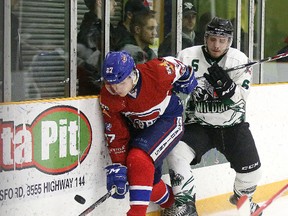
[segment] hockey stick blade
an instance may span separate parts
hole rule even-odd
[[[262,214],[263,210],[267,208],[272,202],[283,194],[288,188],[288,184],[287,184],[276,193],[268,200],[258,209],[250,216],[258,216],[261,212]]]
[[[85,210],[80,214],[78,215],[81,216],[85,216],[95,209],[96,207],[105,201],[110,197],[117,191],[115,190],[117,189],[113,188],[109,191],[95,202],[91,205]]]

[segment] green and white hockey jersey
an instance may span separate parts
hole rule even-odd
[[[228,73],[230,77],[236,84],[236,89],[234,95],[229,99],[223,100],[221,101],[214,90],[214,87],[210,85],[208,81],[203,77],[204,73],[208,73],[207,67],[208,69],[214,62],[207,54],[204,46],[193,46],[180,51],[177,56],[184,64],[192,66],[195,72],[195,76],[198,81],[198,85],[192,94],[186,101],[186,109],[185,113],[186,117],[186,123],[198,123],[204,126],[217,128],[222,127],[229,127],[244,121],[245,117],[245,108],[247,97],[249,93],[252,75],[252,68],[246,68],[232,71]],[[248,57],[242,52],[233,48],[229,48],[226,54],[216,63],[225,70],[236,66],[248,63],[249,61]]]

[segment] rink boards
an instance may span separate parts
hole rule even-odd
[[[103,169],[110,162],[104,140],[103,131],[102,117],[97,97],[80,97],[82,98],[62,99],[5,104],[1,104],[0,111],[1,131],[0,186],[0,215],[6,215],[77,215],[105,193],[105,173]],[[288,97],[288,84],[269,85],[253,86],[247,103],[247,117],[257,145],[263,168],[263,176],[255,196],[256,201],[264,201],[276,189],[288,181],[288,174],[286,164],[288,164],[288,150],[287,146],[288,134],[288,118],[285,101]],[[230,168],[228,163],[220,163],[216,163],[196,168],[194,171],[197,188],[197,205],[200,213],[207,214],[234,207],[226,202],[232,190],[235,174]],[[119,200],[109,199],[95,210],[91,215],[123,216],[129,207],[128,195],[125,200]],[[74,201],[75,194],[80,194],[86,198],[86,202],[83,206]],[[159,215],[159,211],[155,205],[149,206],[150,216]]]

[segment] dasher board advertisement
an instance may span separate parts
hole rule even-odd
[[[77,215],[87,207],[76,202],[73,198],[77,193],[85,197],[87,205],[95,201],[97,197],[107,192],[106,187],[106,176],[104,168],[110,161],[104,137],[102,117],[98,97],[90,98],[42,101],[12,104],[1,104],[0,110],[0,215]]]

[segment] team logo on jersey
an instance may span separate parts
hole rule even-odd
[[[129,118],[135,128],[139,128],[141,129],[146,128],[152,125],[156,121],[160,114],[160,109],[156,109],[149,112],[145,113],[138,114],[140,113],[128,113],[124,115]]]
[[[164,59],[163,59],[162,63],[158,64],[161,66],[164,66],[168,74],[172,74],[174,70],[174,68],[169,62]]]

